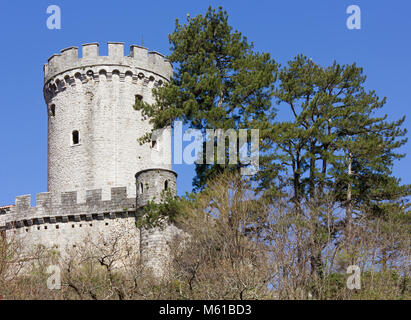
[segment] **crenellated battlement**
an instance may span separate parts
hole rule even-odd
[[[78,47],[71,47],[61,50],[61,54],[55,54],[48,59],[48,63],[44,65],[44,77],[45,83],[63,73],[77,69],[84,69],[99,66],[121,66],[130,68],[132,73],[138,74],[137,70],[152,72],[167,80],[171,79],[172,73],[172,64],[160,53],[153,51],[149,52],[146,48],[135,45],[131,45],[129,55],[124,55],[124,43],[116,42],[108,42],[108,56],[103,56],[99,55],[99,43],[90,43],[82,45],[82,58],[79,57]]]
[[[36,195],[36,204],[33,208],[31,205],[31,195],[24,195],[16,197],[15,206],[11,206],[9,210],[4,214],[0,214],[0,230],[5,230],[29,226],[37,224],[76,221],[85,221],[109,219],[113,219],[121,217],[134,217],[136,210],[136,198],[127,198],[127,189],[124,187],[111,188],[111,200],[102,200],[102,189],[86,190],[86,202],[80,203],[77,200],[77,192],[62,192],[60,198],[60,202],[53,205],[51,193],[41,193]]]

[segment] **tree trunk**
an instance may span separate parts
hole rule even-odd
[[[352,192],[351,177],[353,173],[352,170],[352,154],[353,153],[349,152],[347,160],[348,168],[348,173],[349,179],[347,189],[346,215],[346,239],[348,254],[349,252],[350,263],[354,263],[353,259],[354,259],[353,255],[352,238]]]

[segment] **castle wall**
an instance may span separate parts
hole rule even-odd
[[[36,246],[40,245],[57,250],[63,258],[70,254],[70,249],[81,248],[86,244],[92,249],[101,250],[106,243],[111,243],[117,240],[120,245],[128,245],[128,249],[124,248],[124,252],[128,251],[133,253],[137,258],[140,254],[139,230],[135,225],[135,217],[129,217],[110,219],[83,221],[71,221],[67,223],[46,223],[39,225],[34,225],[6,231],[6,235],[7,239],[12,239],[18,243],[24,244],[24,251],[28,253],[33,253]]]
[[[51,193],[38,194],[36,198],[36,207],[30,207],[30,195],[17,197],[15,206],[7,213],[0,215],[0,228],[6,235],[7,239],[23,243],[25,250],[29,251],[35,246],[42,245],[48,248],[54,248],[60,251],[63,255],[72,248],[83,245],[86,241],[91,245],[100,246],[104,245],[104,241],[114,241],[115,237],[123,239],[123,244],[131,247],[134,253],[139,254],[140,246],[140,232],[136,225],[136,217],[135,198],[127,198],[126,188],[111,188],[111,199],[105,201],[101,199],[102,190],[87,190],[87,198],[85,203],[77,203],[77,192],[62,193],[59,204],[52,205]]]
[[[53,55],[45,67],[45,83],[44,92],[49,114],[48,131],[48,190],[52,193],[52,202],[57,202],[60,192],[78,190],[79,201],[85,201],[85,189],[102,188],[103,199],[108,199],[111,186],[126,186],[130,193],[129,197],[135,197],[135,188],[134,173],[152,166],[152,157],[161,150],[161,161],[155,165],[161,168],[171,169],[171,135],[169,131],[164,132],[155,149],[149,144],[140,145],[137,139],[151,130],[151,125],[133,107],[137,95],[147,102],[153,103],[152,89],[169,80],[172,72],[170,63],[157,53],[149,53],[143,48],[132,45],[129,57],[124,55],[123,43],[109,43],[109,56],[98,56],[98,44],[83,45],[83,57],[78,59],[77,47],[63,50],[61,55]],[[79,132],[80,142],[73,146],[72,134],[75,130]]]
[[[140,233],[140,257],[142,262],[147,268],[151,268],[155,275],[160,277],[164,275],[166,270],[170,270],[168,264],[171,262],[170,257],[170,246],[174,238],[179,235],[184,237],[183,231],[175,226],[174,224],[164,221],[163,225],[160,227],[148,228],[150,229],[141,228]]]

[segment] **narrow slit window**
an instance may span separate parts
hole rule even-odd
[[[143,183],[140,183],[140,194],[143,194]]]
[[[164,183],[164,190],[167,191],[168,189],[168,181],[167,179]]]
[[[72,144],[75,145],[79,144],[79,131],[75,130],[72,133]]]
[[[154,150],[158,151],[158,147],[159,147],[157,138],[159,137],[152,137],[151,144],[151,148]]]
[[[50,116],[54,117],[55,115],[55,105],[54,104],[50,106]]]

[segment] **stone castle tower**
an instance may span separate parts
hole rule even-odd
[[[153,141],[153,145],[146,144],[140,145],[136,139],[151,129],[148,121],[142,119],[140,112],[133,109],[136,97],[148,102],[153,102],[152,89],[169,80],[172,74],[172,66],[161,54],[136,46],[131,46],[129,56],[124,56],[124,44],[110,42],[108,46],[108,56],[99,56],[99,46],[95,43],[82,45],[82,58],[78,58],[78,49],[73,47],[62,50],[61,54],[53,55],[44,67],[45,79],[44,94],[49,114],[48,131],[48,190],[52,195],[53,202],[57,201],[60,193],[76,190],[80,201],[84,201],[86,197],[85,190],[102,188],[102,199],[109,199],[111,187],[127,187],[128,196],[136,197],[134,176],[136,172],[153,167],[152,158],[158,150],[162,151],[161,159],[154,166],[171,170],[171,137],[166,130],[159,141]]]
[[[87,236],[120,231],[125,228],[130,232],[130,243],[137,247],[146,260],[164,251],[163,245],[174,231],[173,227],[162,231],[138,230],[135,225],[139,210],[148,200],[158,199],[163,190],[169,190],[176,195],[176,175],[171,169],[171,135],[169,130],[165,130],[149,144],[140,145],[137,139],[151,129],[148,119],[143,119],[141,113],[133,108],[136,98],[148,102],[153,102],[152,89],[168,81],[172,74],[172,65],[162,55],[139,46],[131,46],[129,55],[124,55],[124,43],[108,42],[108,56],[99,56],[99,45],[95,43],[82,45],[82,55],[79,59],[77,47],[70,47],[50,57],[44,68],[44,97],[47,105],[48,123],[48,192],[36,195],[36,207],[30,207],[31,199],[29,195],[17,197],[15,206],[0,207],[0,231],[7,237],[16,237],[28,243],[59,247],[63,251],[81,241]]]

